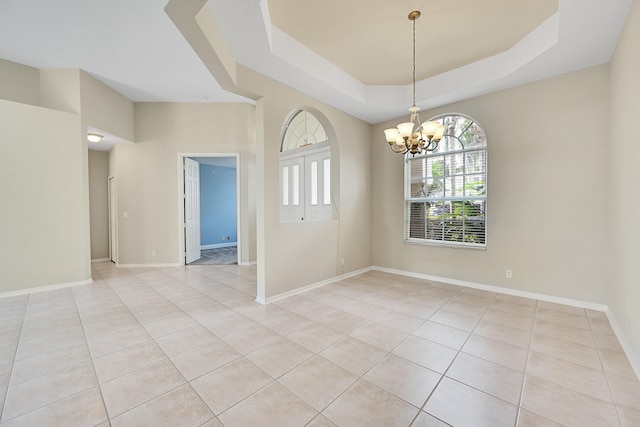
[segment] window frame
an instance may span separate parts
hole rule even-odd
[[[429,152],[414,156],[409,153],[405,154],[404,177],[404,242],[408,244],[486,250],[488,239],[488,159],[489,155],[487,139],[484,130],[474,118],[461,113],[446,113],[428,119],[443,122],[448,117],[461,117],[471,122],[457,135],[448,134],[448,138],[455,138],[459,143],[459,147],[453,150],[441,151]],[[457,180],[462,181],[463,195],[446,195],[446,185],[442,184],[441,195],[433,196],[424,193],[424,197],[418,197],[412,193],[412,184],[420,183],[422,192],[430,179],[433,184],[434,176],[444,182],[448,179],[451,184]],[[461,155],[463,173],[447,173],[447,166],[442,167],[442,175],[436,175],[427,173],[429,159],[437,159],[442,158],[442,164],[446,166],[447,156]],[[441,206],[441,213],[437,215],[436,221],[442,221],[442,239],[437,239],[426,238],[430,229],[428,214],[424,209],[430,209],[433,204]],[[463,143],[459,137],[474,124],[482,136],[484,145],[464,147]],[[471,172],[466,170],[467,153],[478,152],[482,153],[482,164],[484,168],[482,172],[475,171]],[[450,215],[449,224],[457,223],[458,219],[462,225],[462,241],[446,240],[447,215]],[[466,178],[484,176],[482,194],[465,194],[468,190],[466,185],[472,183]],[[481,225],[483,233],[473,233],[473,227],[469,233],[466,226],[473,217],[482,217]],[[423,165],[418,167],[423,170],[422,177],[415,178],[412,174],[412,162],[423,160]],[[417,228],[412,222],[417,214],[425,224],[421,231],[419,223]],[[473,214],[465,216],[465,211],[471,208],[475,212],[481,212],[481,215]],[[474,235],[482,236],[482,241],[478,243],[471,241]],[[415,234],[422,234],[426,237],[415,237]],[[445,213],[445,205],[449,208],[449,213]],[[460,233],[450,234],[457,237]],[[437,162],[431,161],[432,167]],[[438,233],[437,229],[431,232]],[[444,138],[439,143],[444,143]]]

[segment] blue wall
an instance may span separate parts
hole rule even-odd
[[[207,165],[200,163],[200,207],[201,229],[201,246],[237,243],[237,233],[236,168]],[[220,240],[223,235],[225,240]],[[228,235],[230,239],[226,240]]]

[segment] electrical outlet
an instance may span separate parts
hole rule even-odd
[[[505,273],[505,277],[509,279],[513,278],[512,277],[512,270],[506,270]]]
[[[151,252],[151,256],[154,257],[156,256],[156,250],[152,250]]]
[[[227,236],[227,240],[230,241],[230,236]]]
[[[345,267],[345,260],[343,257],[341,260],[341,267]]]
[[[225,239],[225,237],[223,236],[221,236],[221,241],[224,241]]]

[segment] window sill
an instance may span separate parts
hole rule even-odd
[[[421,239],[410,238],[403,240],[405,244],[426,246],[439,247],[443,247],[460,249],[483,250],[487,249],[486,243],[485,245],[477,245],[466,243],[447,242],[427,240]]]

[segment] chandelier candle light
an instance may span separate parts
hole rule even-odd
[[[418,112],[421,108],[416,106],[416,69],[415,65],[416,57],[416,49],[415,22],[421,15],[421,11],[412,11],[407,18],[413,22],[413,29],[413,104],[409,111],[411,112],[409,122],[402,123],[398,124],[396,128],[384,129],[386,139],[394,153],[404,154],[409,152],[413,155],[437,149],[438,143],[444,135],[445,129],[438,121],[428,121],[420,124]]]

